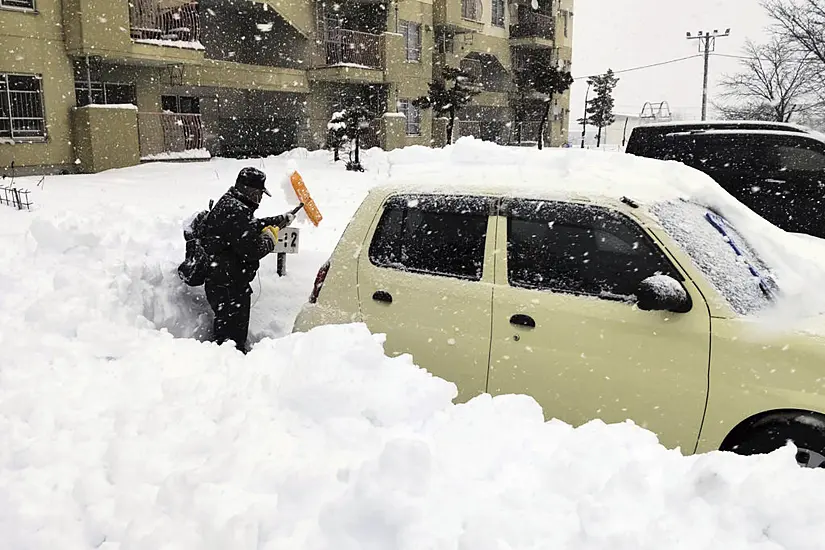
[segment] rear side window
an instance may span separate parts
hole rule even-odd
[[[508,273],[510,284],[519,287],[612,298],[627,299],[635,294],[641,281],[656,274],[666,274],[678,280],[684,280],[655,244],[634,221],[619,213],[602,208],[584,205],[538,201],[519,201],[515,207],[508,209]]]
[[[794,138],[790,139],[774,140],[772,146],[766,147],[766,163],[771,172],[807,172],[820,173],[825,171],[825,157],[823,146],[818,141]]]
[[[369,249],[369,260],[376,266],[418,273],[477,281],[482,278],[484,254],[491,201],[485,198],[467,197],[422,196],[396,196],[386,204]]]
[[[667,136],[659,158],[679,161],[702,171],[765,175],[788,171],[795,172],[819,172],[825,169],[825,146],[816,140],[789,135],[759,134],[746,134],[672,134]]]

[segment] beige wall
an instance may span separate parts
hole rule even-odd
[[[73,109],[73,123],[77,157],[80,161],[79,168],[83,173],[93,173],[115,168],[129,167],[138,164],[140,159],[137,120],[137,110],[133,108],[120,109],[97,106],[90,106]]]
[[[72,170],[74,159],[72,150],[70,108],[75,104],[74,83],[72,66],[63,49],[59,0],[38,0],[38,13],[27,13],[0,9],[0,72],[30,74],[41,74],[47,137],[45,141],[37,143],[0,144],[0,172],[4,172],[13,160],[18,168],[40,166],[44,172]]]
[[[86,54],[107,57],[115,56],[129,50],[131,45],[128,1],[121,2],[110,0],[63,0],[62,13],[66,39],[66,50],[72,55]],[[60,13],[58,5],[54,13]],[[44,14],[47,9],[41,9]]]
[[[408,21],[421,24],[422,50],[420,62],[407,62],[403,35],[392,32],[385,34],[387,63],[386,80],[389,84],[388,91],[388,112],[398,112],[397,102],[401,100],[414,100],[427,94],[433,71],[433,58],[432,54],[434,46],[433,15],[433,3],[407,0],[398,4],[398,21]],[[431,111],[425,109],[421,114],[421,131],[419,136],[406,136],[403,127],[403,119],[388,122],[392,128],[399,124],[402,126],[400,135],[396,138],[403,146],[414,145],[430,146],[432,134],[432,120]],[[395,15],[391,19],[391,29],[395,31]]]

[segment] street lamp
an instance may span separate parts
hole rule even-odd
[[[585,148],[586,127],[587,123],[587,104],[589,96],[589,91],[591,86],[591,82],[592,81],[588,80],[588,85],[585,98],[584,109],[584,113],[582,119],[582,128],[581,149]]]

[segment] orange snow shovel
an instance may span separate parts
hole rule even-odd
[[[301,176],[296,170],[290,177],[291,184],[295,192],[301,203],[303,203],[305,212],[312,223],[317,227],[323,218],[315,203],[311,197]]]

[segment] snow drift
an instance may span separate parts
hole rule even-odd
[[[630,424],[606,426],[596,421],[575,430],[560,422],[545,423],[537,403],[525,396],[480,397],[465,405],[452,405],[456,387],[417,368],[412,357],[386,358],[378,338],[359,325],[322,328],[307,334],[285,336],[315,277],[365,193],[378,183],[436,173],[465,179],[495,166],[523,186],[541,172],[552,186],[562,178],[643,199],[642,194],[706,196],[733,219],[759,227],[761,248],[795,269],[813,269],[818,259],[798,267],[791,253],[810,242],[762,226],[699,174],[675,165],[602,153],[513,150],[465,139],[440,151],[415,147],[392,152],[368,151],[364,156],[368,172],[354,175],[331,163],[329,154],[297,150],[281,157],[249,161],[217,159],[197,164],[152,164],[90,176],[47,177],[39,189],[26,179],[37,205],[35,212],[0,211],[0,549],[296,549],[411,549],[489,550],[548,548],[602,549],[723,548],[817,550],[825,538],[823,472],[798,469],[790,447],[764,457],[741,457],[721,452],[691,458],[661,447],[651,433]],[[274,258],[265,260],[255,288],[251,333],[257,344],[248,356],[200,340],[210,317],[200,289],[185,288],[173,272],[183,256],[182,222],[230,186],[238,170],[249,163],[266,170],[274,182],[297,166],[326,219],[317,230],[301,219],[301,254],[289,258],[287,277],[276,277]],[[264,202],[260,215],[280,213],[295,204],[286,193]],[[619,170],[639,172],[635,182],[620,177]]]

